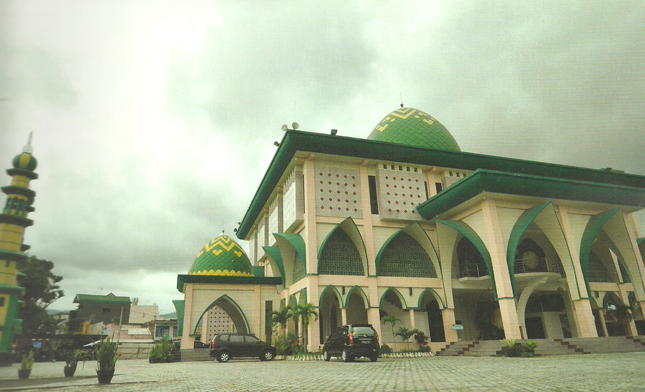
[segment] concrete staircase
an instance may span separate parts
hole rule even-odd
[[[516,343],[524,343],[528,341],[534,341],[538,344],[534,354],[538,356],[587,354],[633,352],[645,352],[645,336],[637,336],[635,337],[611,337],[589,338],[547,339],[535,339],[517,340]],[[462,341],[452,342],[435,354],[439,356],[499,356],[503,355],[502,348],[506,346],[504,340],[498,340],[482,341],[477,340],[473,341]]]
[[[453,342],[447,345],[439,351],[434,354],[441,356],[457,356],[464,355],[465,352],[469,351],[479,344],[481,342],[477,340],[473,341],[459,341]]]
[[[641,336],[633,337],[616,336],[614,337],[585,338],[570,338],[562,340],[562,344],[567,344],[583,350],[586,353],[592,353],[596,354],[601,353],[641,352],[645,352],[645,337]]]

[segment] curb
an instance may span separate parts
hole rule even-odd
[[[431,352],[411,352],[409,353],[402,353],[380,354],[379,358],[408,358],[431,357],[436,356]],[[303,355],[291,356],[277,355],[274,360],[300,361],[324,361],[323,355]]]

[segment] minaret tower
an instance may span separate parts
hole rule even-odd
[[[31,135],[22,153],[13,159],[13,168],[6,170],[12,178],[11,185],[0,188],[7,196],[7,200],[0,216],[0,362],[4,360],[5,355],[11,352],[14,334],[20,334],[22,321],[18,317],[18,308],[21,304],[19,297],[24,289],[19,284],[19,280],[23,275],[17,269],[17,263],[27,258],[23,252],[30,248],[23,244],[23,240],[25,228],[32,225],[33,221],[27,218],[28,213],[34,211],[33,204],[35,192],[29,188],[30,181],[39,178],[35,171],[38,161],[32,156]]]

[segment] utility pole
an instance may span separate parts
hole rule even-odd
[[[122,325],[123,307],[122,305],[120,313],[119,326],[119,333],[117,339],[117,345],[120,341],[120,338]]]

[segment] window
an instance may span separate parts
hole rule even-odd
[[[244,335],[245,342],[248,343],[254,344],[258,342],[260,340],[253,336],[247,336],[249,335],[245,336]]]
[[[230,342],[240,343],[244,342],[244,336],[240,335],[230,335]]]
[[[440,182],[436,182],[435,185],[437,193],[440,193],[442,190],[442,184]]]
[[[371,214],[378,214],[379,212],[378,207],[378,203],[376,185],[376,180],[375,176],[368,176],[369,193],[370,199]]]
[[[4,297],[0,297],[0,307],[3,307],[5,303],[5,299]]]

